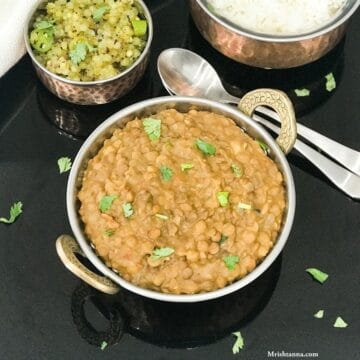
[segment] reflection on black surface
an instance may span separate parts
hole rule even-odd
[[[130,93],[118,100],[108,104],[87,106],[74,104],[61,100],[50,92],[38,81],[37,91],[39,106],[47,119],[59,129],[65,133],[76,139],[84,139],[99,125],[112,114],[129,105],[134,103],[134,93],[136,93],[137,102],[143,100],[151,96],[152,90],[152,78],[148,69],[144,75],[143,79],[139,83]]]
[[[275,88],[285,91],[293,102],[297,115],[303,115],[313,110],[329,98],[335,92],[328,92],[325,86],[326,82],[325,75],[332,72],[339,84],[342,76],[344,64],[344,46],[345,40],[341,41],[340,44],[324,57],[317,61],[300,67],[289,69],[262,69],[249,66],[238,63],[226,57],[212,47],[201,35],[191,19],[189,22],[189,32],[187,42],[187,47],[200,55],[210,62],[219,74],[226,89],[232,94],[236,96],[241,97],[249,91],[259,88]],[[293,89],[301,89],[304,88],[311,90],[311,95],[307,97],[297,97]]]
[[[71,305],[73,320],[81,337],[91,344],[98,346],[105,340],[109,345],[119,342],[124,331],[136,337],[157,345],[178,348],[189,348],[212,343],[233,332],[240,329],[243,325],[253,320],[263,309],[271,297],[279,277],[281,266],[281,256],[275,263],[259,278],[244,288],[234,293],[212,301],[190,304],[168,303],[147,299],[123,289],[116,295],[105,295],[83,283],[75,289],[72,296]],[[110,323],[108,331],[97,331],[86,318],[84,309],[86,300],[90,300],[95,307]]]

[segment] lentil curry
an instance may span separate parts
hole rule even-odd
[[[86,233],[104,262],[127,280],[141,287],[174,294],[191,294],[210,291],[222,288],[251,272],[271,250],[278,236],[286,203],[283,177],[276,165],[266,154],[267,146],[249,137],[229,118],[211,112],[192,110],[184,114],[172,109],[162,111],[148,118],[131,120],[123,129],[116,129],[94,158],[89,161],[78,197],[81,203],[80,214],[84,224]]]

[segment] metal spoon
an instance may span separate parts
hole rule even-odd
[[[158,71],[164,86],[171,95],[185,95],[202,97],[225,103],[231,103],[238,104],[240,99],[229,94],[224,88],[218,75],[213,67],[204,59],[198,55],[186,49],[172,48],[164,51],[159,55],[158,62]],[[339,188],[352,198],[360,199],[360,177],[345,169],[299,140],[297,140],[294,147],[305,157],[311,162]],[[336,142],[298,123],[298,133],[310,142],[336,160],[342,165],[350,169],[355,173],[360,175],[360,153]],[[279,128],[257,115],[253,115],[253,119],[261,123],[278,134]],[[273,111],[263,107],[258,107],[259,112],[279,121],[277,114]]]

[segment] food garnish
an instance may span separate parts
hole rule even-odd
[[[7,219],[3,217],[0,218],[0,222],[8,224],[11,224],[15,222],[15,221],[20,215],[23,211],[22,210],[23,205],[22,202],[17,202],[13,204],[10,209],[10,215],[9,219]]]
[[[233,165],[232,163],[231,168],[236,177],[241,177],[243,175],[243,171],[242,170],[238,165],[234,164]]]
[[[181,170],[184,171],[192,168],[195,166],[191,163],[182,163],[181,166]]]
[[[237,208],[241,210],[250,210],[252,209],[252,205],[250,204],[240,202],[239,204],[238,202]]]
[[[74,49],[70,51],[69,56],[71,60],[74,65],[78,65],[81,61],[85,60],[87,53],[87,52],[92,50],[94,48],[87,43],[79,43],[73,48]]]
[[[269,150],[270,150],[268,146],[268,145],[263,142],[259,140],[255,140],[260,147],[267,156],[269,154]]]
[[[100,348],[102,349],[100,350],[104,350],[108,345],[109,344],[105,341],[104,340],[101,344]]]
[[[102,18],[106,12],[110,11],[110,7],[106,5],[104,6],[102,6],[94,10],[92,16],[95,22],[99,22]]]
[[[57,161],[60,174],[61,174],[70,170],[72,165],[72,162],[70,158],[68,157],[62,157],[57,160],[59,161]]]
[[[218,192],[216,195],[219,203],[221,207],[225,207],[229,204],[228,203],[229,192]]]
[[[329,275],[315,268],[309,268],[305,270],[316,280],[322,284],[326,281]]]
[[[239,261],[239,257],[235,255],[227,255],[223,260],[226,266],[229,270],[234,270],[236,265]]]
[[[157,213],[158,214],[155,214],[156,217],[162,220],[167,220],[170,218],[166,215],[165,215]]]
[[[296,89],[294,90],[296,95],[299,97],[306,97],[310,95],[310,90],[305,88],[301,88],[303,89]]]
[[[160,168],[160,171],[162,179],[166,182],[170,181],[173,175],[173,171],[168,167],[164,165],[163,164]]]
[[[142,36],[146,34],[147,30],[147,21],[145,20],[133,20],[131,21],[135,36]]]
[[[229,237],[223,234],[221,234],[221,237],[219,242],[220,246],[221,244],[222,246]]]
[[[211,144],[207,143],[201,139],[197,139],[195,142],[195,144],[200,151],[205,155],[208,156],[212,156],[216,154],[216,147]]]
[[[104,231],[104,235],[110,237],[113,235],[114,235],[115,231],[116,230],[110,229],[108,229]]]
[[[175,250],[173,248],[167,247],[163,247],[165,248],[159,248],[154,250],[151,256],[152,261],[153,260],[157,260],[168,257],[169,256],[173,254]]]
[[[231,333],[236,337],[236,340],[232,348],[233,355],[239,353],[239,350],[244,348],[244,340],[239,330],[238,332]]]
[[[133,215],[134,211],[131,203],[129,202],[127,202],[122,205],[122,207],[123,213],[125,218],[127,218]]]
[[[101,200],[100,199],[99,207],[100,211],[104,213],[105,212],[109,210],[111,208],[112,204],[118,197],[117,195],[106,195],[108,196],[103,196]]]
[[[335,322],[333,326],[333,327],[338,328],[345,328],[349,325],[340,317],[337,317]]]
[[[329,92],[333,91],[336,87],[336,81],[334,76],[332,72],[325,76],[326,80],[326,90]]]
[[[144,130],[148,136],[151,141],[157,140],[160,138],[161,134],[161,120],[159,119],[149,118],[145,118],[142,123],[143,123]]]
[[[44,20],[34,23],[34,29],[31,31],[29,40],[33,48],[42,53],[44,53],[50,50],[53,44],[54,40],[54,26],[51,22]]]
[[[324,310],[320,310],[312,316],[316,317],[314,318],[319,318],[319,319],[323,318],[324,314]]]

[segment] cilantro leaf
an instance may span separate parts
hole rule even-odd
[[[181,170],[184,171],[192,168],[195,166],[191,163],[182,163],[181,166]]]
[[[79,43],[70,51],[69,55],[71,60],[74,65],[78,65],[81,61],[85,60],[87,52],[90,48],[90,46],[86,43]]]
[[[270,150],[268,146],[268,145],[263,142],[259,140],[255,140],[256,142],[260,147],[266,155],[268,155]]]
[[[163,247],[165,248],[158,248],[153,251],[151,257],[152,260],[158,260],[169,256],[174,253],[175,250],[173,248],[167,247]]]
[[[329,275],[315,268],[309,268],[305,270],[316,280],[322,284],[326,281]]]
[[[310,90],[306,89],[307,88],[303,88],[301,89],[295,89],[294,91],[296,95],[296,96],[301,97],[306,97],[310,95]]]
[[[109,344],[105,341],[103,341],[100,346],[101,350],[104,350],[108,345]]]
[[[208,156],[212,156],[216,154],[216,148],[212,145],[208,143],[207,143],[201,139],[197,139],[195,142],[195,144],[197,147],[204,155]]]
[[[108,229],[104,231],[104,235],[110,237],[113,235],[114,235],[115,231],[116,230],[110,229]]]
[[[333,326],[333,327],[338,328],[345,328],[349,325],[340,317],[337,317],[337,318]]]
[[[160,138],[161,134],[161,120],[152,118],[146,118],[143,120],[143,124],[144,130],[148,136],[151,141],[157,140]]]
[[[106,5],[104,6],[102,6],[94,10],[92,16],[95,22],[99,22],[102,18],[106,12],[110,11],[110,7]]]
[[[137,36],[143,36],[146,34],[147,30],[147,21],[145,20],[131,20],[132,26],[134,31],[134,35]]]
[[[236,265],[239,261],[239,257],[234,255],[227,255],[223,260],[226,266],[229,270],[234,270]]]
[[[334,76],[332,72],[325,76],[326,80],[326,90],[329,92],[333,91],[336,87],[336,81]]]
[[[235,332],[231,334],[236,337],[236,340],[232,348],[233,355],[239,353],[239,350],[244,348],[244,340],[240,332]]]
[[[162,179],[166,182],[170,181],[173,175],[173,171],[168,167],[164,165],[163,164],[160,168],[160,171]]]
[[[166,215],[165,215],[157,213],[158,214],[155,214],[156,217],[162,220],[167,220],[170,218]]]
[[[20,215],[23,211],[22,210],[23,205],[22,202],[17,202],[13,204],[10,209],[10,215],[9,219],[4,218],[2,217],[0,218],[0,222],[8,224],[11,224],[15,222],[15,221]]]
[[[133,215],[134,211],[131,203],[127,202],[126,204],[125,202],[122,206],[123,213],[125,218],[128,218]]]
[[[72,162],[70,158],[68,157],[62,157],[57,160],[59,161],[57,161],[60,174],[64,173],[70,170],[72,165]]]
[[[320,310],[312,316],[316,317],[314,318],[320,318],[318,319],[323,318],[324,314],[324,310]]]
[[[221,245],[223,245],[229,237],[223,234],[221,234],[221,237],[219,243]]]
[[[229,192],[218,192],[216,195],[219,203],[221,207],[225,207],[229,204],[228,203]]]
[[[241,177],[243,174],[243,172],[238,165],[234,164],[233,165],[232,163],[231,168],[236,177]]]
[[[112,205],[112,203],[119,197],[116,195],[106,195],[108,196],[103,196],[99,204],[99,208],[101,212],[105,212],[109,210]]]

